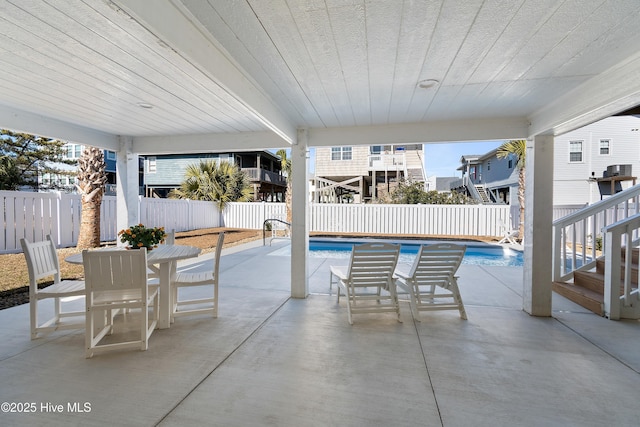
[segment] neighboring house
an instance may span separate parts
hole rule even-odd
[[[462,173],[462,178],[451,183],[451,189],[456,191],[465,193],[471,197],[484,203],[496,203],[517,204],[518,172],[516,168],[517,161],[513,155],[503,159],[497,159],[497,148],[485,154],[463,155],[460,160],[461,164],[458,168]]]
[[[43,174],[38,177],[41,188],[55,189],[69,193],[73,193],[77,192],[75,175]],[[106,167],[107,181],[105,191],[105,195],[116,195],[116,152],[108,150],[103,150],[103,153]],[[84,145],[71,143],[66,143],[66,154],[63,156],[65,159],[78,160],[84,150]],[[58,168],[75,172],[78,167],[61,163]],[[141,158],[140,169],[140,185],[142,185],[142,160]]]
[[[434,175],[427,178],[425,185],[425,191],[436,191],[440,193],[451,193],[451,184],[460,180],[460,177],[438,177]]]
[[[213,159],[219,162],[226,161],[236,165],[247,174],[252,187],[253,199],[257,201],[276,201],[283,202],[286,189],[286,177],[282,174],[280,157],[268,151],[254,151],[250,152],[235,152],[167,155],[146,156],[144,166],[145,197],[166,197],[171,190],[179,187],[184,180],[186,168],[190,165],[197,164],[202,160]]]
[[[613,116],[571,132],[554,137],[554,205],[571,205],[592,203],[610,195],[613,183],[614,192],[619,192],[635,183],[635,177],[640,171],[640,116]],[[473,197],[486,203],[500,203],[517,204],[518,173],[515,158],[498,159],[496,155],[497,149],[482,155],[466,155],[461,158],[462,179],[452,185],[452,188],[466,190]]]
[[[354,202],[361,203],[377,199],[384,193],[388,193],[401,180],[410,180],[416,182],[425,182],[423,147],[419,144],[400,144],[396,145],[318,147],[315,151],[315,189],[312,198],[315,202],[334,203]]]

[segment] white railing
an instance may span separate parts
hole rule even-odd
[[[638,245],[638,231],[640,227],[640,214],[637,214],[603,228],[605,247],[605,276],[604,309],[605,316],[613,320],[617,320],[621,318],[640,319],[640,300],[637,287],[638,279],[638,273],[633,274],[632,269],[633,247]],[[625,252],[624,264],[621,270],[623,247]],[[623,283],[622,296],[620,290],[620,283]],[[635,278],[636,288],[632,287]]]
[[[405,154],[387,154],[382,153],[378,154],[373,154],[368,156],[369,164],[369,169],[372,170],[385,171],[383,170],[392,171],[403,171],[406,167],[406,163]]]
[[[603,228],[623,219],[628,218],[640,212],[640,185],[636,185],[624,191],[593,204],[585,208],[554,221],[553,226],[553,281],[566,281],[572,277],[573,271],[590,269],[594,267],[596,262],[598,243],[603,241]]]

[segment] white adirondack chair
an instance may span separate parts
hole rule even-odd
[[[437,310],[459,310],[461,319],[467,319],[465,309],[460,294],[455,274],[459,267],[466,251],[466,246],[446,243],[426,245],[421,246],[410,271],[406,272],[398,268],[395,273],[397,277],[397,286],[409,294],[412,314],[414,318],[419,321],[419,312]]]
[[[83,297],[85,292],[85,281],[71,280],[61,280],[60,268],[55,246],[50,236],[48,234],[45,241],[31,243],[23,237],[20,241],[26,261],[29,277],[30,325],[31,339],[36,339],[39,334],[43,334],[57,330],[68,329],[84,329],[84,311],[66,312],[62,311],[62,299],[66,297]],[[40,324],[38,306],[39,302],[46,299],[51,299],[54,304],[54,317]],[[53,284],[43,289],[38,289],[38,280],[53,277]],[[76,317],[75,321],[64,322],[63,319]]]
[[[347,299],[347,311],[349,324],[353,324],[352,314],[393,312],[397,314],[398,321],[401,322],[399,307],[393,275],[400,252],[400,245],[385,243],[367,243],[354,245],[351,256],[350,263],[347,269],[331,265],[331,272],[330,283],[334,283],[334,276],[338,285],[337,298],[339,304],[342,290]]]
[[[177,317],[196,314],[211,314],[215,319],[218,315],[218,291],[220,259],[224,238],[224,233],[220,232],[216,246],[215,255],[211,269],[203,272],[178,272],[173,275],[171,283],[172,295],[172,311],[171,320],[173,321]],[[195,286],[211,286],[211,292],[207,297],[180,300],[180,289]]]
[[[159,310],[159,285],[148,285],[147,270],[147,252],[145,248],[134,250],[104,250],[82,251],[85,275],[87,312],[85,334],[85,354],[88,359],[95,354],[113,350],[137,348],[147,351],[149,338],[157,325]],[[115,337],[113,319],[116,310],[140,309],[138,313],[123,315],[122,333]],[[132,335],[124,329],[130,324],[136,325],[138,330]]]

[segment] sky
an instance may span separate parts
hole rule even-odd
[[[464,155],[478,154],[482,155],[500,146],[505,141],[484,141],[482,142],[466,142],[452,143],[430,144],[424,144],[425,169],[427,177],[435,176],[440,177],[460,177],[462,172],[455,170],[461,165],[460,158]]]

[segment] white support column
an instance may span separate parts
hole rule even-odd
[[[140,222],[139,209],[139,156],[132,151],[132,137],[119,136],[119,150],[117,151],[116,176],[117,210],[117,230],[121,230]]]
[[[527,140],[526,158],[525,195],[524,266],[523,309],[528,313],[535,316],[551,317],[552,301],[552,238],[553,203],[553,136],[537,136],[532,140]]]
[[[292,225],[291,248],[291,297],[296,298],[306,298],[308,294],[308,248],[309,236],[308,201],[309,196],[307,179],[308,163],[308,134],[307,129],[299,129],[297,135],[297,144],[292,145],[291,149],[292,169]]]

